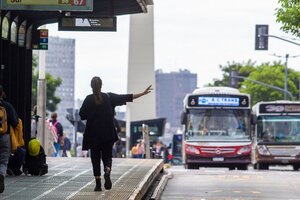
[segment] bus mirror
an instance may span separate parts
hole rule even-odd
[[[185,112],[182,112],[181,115],[181,123],[182,125],[186,124],[187,120],[187,116]]]

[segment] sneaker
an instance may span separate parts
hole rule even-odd
[[[15,177],[16,176],[20,176],[23,172],[21,170],[17,170],[15,171],[14,172]]]
[[[4,176],[2,175],[0,175],[0,193],[3,193],[5,187],[4,184]]]
[[[104,176],[105,181],[104,186],[106,190],[110,190],[112,187],[112,183],[110,177],[110,168],[106,168]]]
[[[8,176],[13,176],[14,175],[13,171],[9,168],[8,167],[6,172]]]

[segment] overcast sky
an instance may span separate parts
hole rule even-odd
[[[258,63],[280,60],[284,61],[284,56],[288,53],[292,57],[300,54],[300,47],[274,38],[269,38],[269,51],[254,51],[255,24],[269,24],[269,34],[292,39],[291,35],[284,34],[280,29],[280,24],[276,23],[275,9],[278,7],[277,0],[154,0],[155,69],[161,69],[165,72],[177,71],[182,68],[198,74],[198,87],[209,83],[216,78],[221,78],[222,73],[219,69],[219,65],[225,65],[230,61],[242,62],[250,59]],[[96,75],[101,77],[103,81],[103,92],[126,93],[128,58],[129,28],[129,15],[118,16],[117,32],[69,32],[57,31],[57,24],[47,25],[50,30],[50,36],[58,36],[64,38],[76,38],[76,53],[75,98],[82,99],[91,92],[90,85],[90,79]],[[300,71],[300,58],[289,58],[288,67]],[[283,58],[273,57],[272,53],[282,57]]]

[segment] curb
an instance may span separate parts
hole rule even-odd
[[[168,174],[164,175],[163,176],[160,181],[155,190],[153,193],[153,194],[150,199],[153,200],[159,200],[164,189],[167,183],[168,179],[174,178],[173,177],[173,175],[169,170]]]
[[[162,170],[164,165],[163,160],[159,160],[151,169],[146,175],[143,180],[142,179],[138,186],[131,195],[128,199],[129,200],[141,200],[142,198],[145,194],[150,186],[161,171]]]

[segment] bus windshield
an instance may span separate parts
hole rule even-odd
[[[300,116],[259,116],[257,122],[257,141],[260,142],[283,143],[300,142]]]
[[[217,140],[222,141],[226,140],[230,141],[235,140],[250,140],[250,130],[249,126],[250,116],[250,110],[242,109],[195,109],[193,110],[189,110],[189,114],[187,116],[187,125],[186,140]]]

